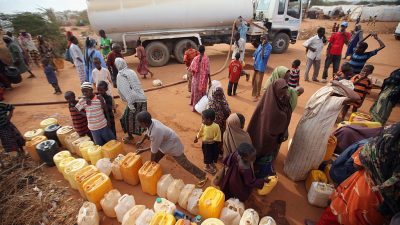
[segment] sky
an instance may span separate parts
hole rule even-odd
[[[86,0],[0,0],[0,13],[4,13],[8,14],[13,13],[30,11],[31,12],[38,12],[37,8],[52,8],[56,11],[71,10],[82,10],[87,9]]]

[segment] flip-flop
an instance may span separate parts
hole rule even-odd
[[[199,181],[196,185],[197,188],[201,188],[204,187],[208,180],[208,179],[206,176],[204,179]]]
[[[216,173],[216,169],[212,168],[204,168],[205,171],[213,175]]]

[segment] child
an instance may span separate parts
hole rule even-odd
[[[111,125],[111,129],[114,134],[115,137],[116,135],[115,122],[113,110],[113,97],[108,94],[108,85],[106,81],[103,80],[98,83],[97,88],[98,95],[102,97],[105,101],[107,108],[109,116],[109,120],[108,121]]]
[[[300,72],[299,65],[300,67],[301,61],[297,59],[293,61],[292,65],[292,69],[289,76],[288,85],[289,86],[293,88],[297,88],[295,87],[299,86]]]
[[[221,132],[218,124],[214,123],[215,117],[215,112],[211,109],[207,109],[202,112],[202,125],[193,143],[197,143],[199,138],[202,138],[202,148],[205,166],[205,171],[215,175],[216,171],[216,167],[215,163],[217,162],[219,151],[218,143],[221,142]]]
[[[373,73],[374,69],[374,65],[365,65],[360,74],[358,74],[352,77],[351,80],[353,82],[354,86],[354,91],[359,95],[361,99],[359,103],[354,103],[350,105],[347,105],[343,106],[342,113],[342,120],[344,120],[351,105],[352,107],[353,105],[352,112],[357,112],[358,108],[360,108],[363,103],[363,102],[366,97],[370,92],[372,88],[372,83],[368,76]]]
[[[75,93],[71,91],[67,91],[64,96],[68,103],[68,106],[72,120],[75,131],[82,137],[87,135],[91,137],[92,137],[90,130],[88,128],[88,122],[85,113],[83,109],[80,113],[75,107],[75,106],[78,102],[76,99]]]
[[[339,81],[344,79],[349,80],[353,75],[353,71],[351,65],[349,63],[346,63],[342,64],[340,71],[339,71],[333,76],[333,80],[335,80]]]
[[[7,104],[3,102],[0,102],[0,137],[1,143],[6,153],[7,152],[17,151],[18,155],[19,156],[23,156],[24,151],[23,150],[23,146],[25,145],[25,141],[23,137],[19,131],[11,121],[12,115],[13,117],[14,106],[10,104]]]
[[[229,79],[228,88],[227,92],[228,96],[232,96],[232,87],[233,89],[233,94],[235,97],[237,88],[241,73],[242,73],[242,64],[239,60],[240,58],[240,54],[239,52],[235,54],[235,60],[232,60],[229,66],[229,73],[228,77]]]
[[[46,58],[42,60],[43,68],[44,68],[44,72],[49,83],[51,84],[55,91],[54,94],[59,95],[62,93],[58,84],[58,81],[55,73],[53,68],[50,64],[49,59]]]
[[[146,79],[147,74],[150,74],[151,77],[153,77],[154,73],[150,71],[148,67],[148,63],[147,59],[146,52],[142,44],[141,40],[138,40],[137,43],[136,51],[136,55],[135,56],[139,59],[139,63],[137,69],[138,73],[141,75],[143,75],[143,78]]]
[[[101,66],[101,60],[97,57],[95,57],[93,61],[94,65],[95,65],[95,69],[93,69],[92,73],[92,77],[93,81],[94,89],[97,89],[97,87],[96,87],[100,81],[105,81],[108,87],[112,87],[112,81],[111,76],[109,70]],[[112,108],[114,111],[114,113],[116,109],[116,105],[114,101],[112,92],[111,88],[108,88],[107,93],[107,95],[111,96],[112,104]]]
[[[99,30],[99,34],[101,38],[100,40],[100,44],[101,52],[104,58],[106,58],[108,54],[109,54],[111,50],[111,46],[112,40],[106,36],[106,34],[104,30]]]
[[[88,127],[92,134],[95,144],[101,146],[111,140],[115,139],[114,135],[110,128],[112,125],[107,122],[111,120],[110,119],[106,105],[103,97],[96,95],[94,95],[93,90],[92,84],[88,82],[84,82],[81,86],[81,90],[84,97],[77,103],[75,107],[80,111],[84,109],[86,110],[86,114],[88,123]]]
[[[190,66],[194,58],[199,55],[199,52],[195,49],[193,48],[191,43],[189,42],[187,42],[186,45],[186,50],[184,53],[184,62],[186,66],[187,70],[188,91],[189,92],[191,92],[192,74],[192,73],[189,69]]]

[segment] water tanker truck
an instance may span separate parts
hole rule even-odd
[[[260,42],[260,36],[266,32],[273,47],[273,53],[282,53],[287,50],[289,43],[295,43],[298,35],[301,21],[301,0],[199,0],[87,0],[88,14],[91,26],[96,31],[103,29],[114,43],[120,43],[124,54],[134,54],[136,45],[136,41],[140,39],[146,51],[150,66],[164,66],[173,56],[178,62],[183,63],[183,54],[188,41],[194,46],[201,45],[210,45],[222,43],[230,43],[233,23],[240,15],[248,24],[247,41],[257,47]]]

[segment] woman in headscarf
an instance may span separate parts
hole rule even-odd
[[[57,70],[57,68],[54,63],[54,59],[55,55],[51,46],[44,38],[42,35],[38,35],[37,37],[38,43],[38,49],[42,59],[47,59],[55,70]]]
[[[122,128],[126,136],[123,139],[124,143],[128,143],[133,140],[133,134],[137,135],[141,135],[144,130],[140,127],[138,122],[136,119],[136,115],[140,112],[147,111],[147,99],[142,88],[141,83],[136,74],[133,70],[129,69],[125,60],[121,58],[115,58],[115,66],[118,70],[117,81],[117,85],[119,94],[122,100],[128,104],[120,120]]]
[[[343,105],[353,102],[357,102],[361,97],[352,90],[354,87],[350,81],[342,80],[341,82],[333,81],[332,85],[323,87],[316,92],[310,99],[305,107],[305,111],[296,128],[292,143],[290,146],[284,166],[284,171],[289,178],[295,181],[305,180],[310,170],[318,168],[324,157],[326,150],[329,136],[339,113]]]
[[[256,163],[258,167],[260,176],[266,176],[271,174],[266,174],[269,166],[276,157],[279,151],[282,142],[288,139],[288,128],[291,118],[292,110],[290,104],[288,93],[288,86],[286,81],[280,78],[273,81],[264,94],[261,100],[257,106],[250,120],[247,130],[251,138],[253,144],[257,151],[257,159]]]
[[[139,60],[139,63],[137,67],[137,72],[141,75],[143,75],[143,78],[146,78],[147,74],[151,74],[150,75],[152,78],[154,74],[149,70],[148,65],[147,57],[146,52],[142,44],[141,40],[138,40],[137,43],[136,52],[136,56]]]
[[[352,56],[356,47],[358,43],[363,41],[363,31],[360,24],[357,24],[354,31],[352,31],[352,35],[350,40],[349,43],[344,59],[345,59],[349,56]]]
[[[212,98],[209,103],[209,109],[215,110],[214,111],[216,116],[214,122],[218,124],[220,128],[221,132],[221,136],[223,134],[226,128],[226,121],[229,116],[231,112],[229,105],[226,99],[222,88],[221,87],[217,87],[213,93]]]
[[[397,69],[391,73],[390,77],[385,79],[382,86],[381,91],[378,98],[370,109],[370,113],[374,120],[375,121],[380,122],[383,126],[388,119],[392,111],[396,104],[400,103],[400,69]]]
[[[207,84],[211,87],[210,69],[210,65],[208,56],[205,55],[205,47],[202,45],[199,46],[199,51],[200,55],[196,56],[193,60],[191,65],[189,69],[192,73],[192,82],[191,99],[190,104],[192,107],[192,111],[195,112],[195,106],[198,102],[206,93],[207,88]]]
[[[242,114],[238,113],[234,113],[230,115],[226,121],[226,129],[223,135],[223,157],[225,158],[231,153],[235,152],[239,145],[243,143],[247,143],[251,145],[252,145],[251,139],[249,135],[246,131],[243,130],[245,123],[245,118]]]
[[[89,36],[86,40],[86,48],[84,56],[85,63],[86,67],[85,70],[86,68],[85,74],[86,72],[86,81],[93,83],[92,74],[93,69],[95,69],[94,60],[95,58],[99,58],[100,59],[101,67],[107,68],[106,64],[102,55],[96,48],[97,43],[96,40],[92,39],[89,39]]]
[[[336,191],[331,197],[331,205],[326,209],[319,222],[320,225],[325,224],[367,225],[384,224],[389,222],[392,216],[400,211],[400,168],[399,164],[400,160],[400,123],[398,123],[385,127],[383,131],[376,137],[369,139],[359,154],[358,160],[354,162],[363,168],[356,172],[337,187]]]
[[[263,90],[267,90],[268,88],[272,83],[274,81],[280,78],[285,80],[287,82],[289,78],[290,72],[290,71],[287,67],[283,66],[278,66],[280,67],[275,68],[271,75],[267,80],[264,85]],[[288,92],[291,106],[293,112],[297,104],[298,95],[299,97],[304,91],[305,90],[301,87],[299,86],[295,88],[288,87]]]

